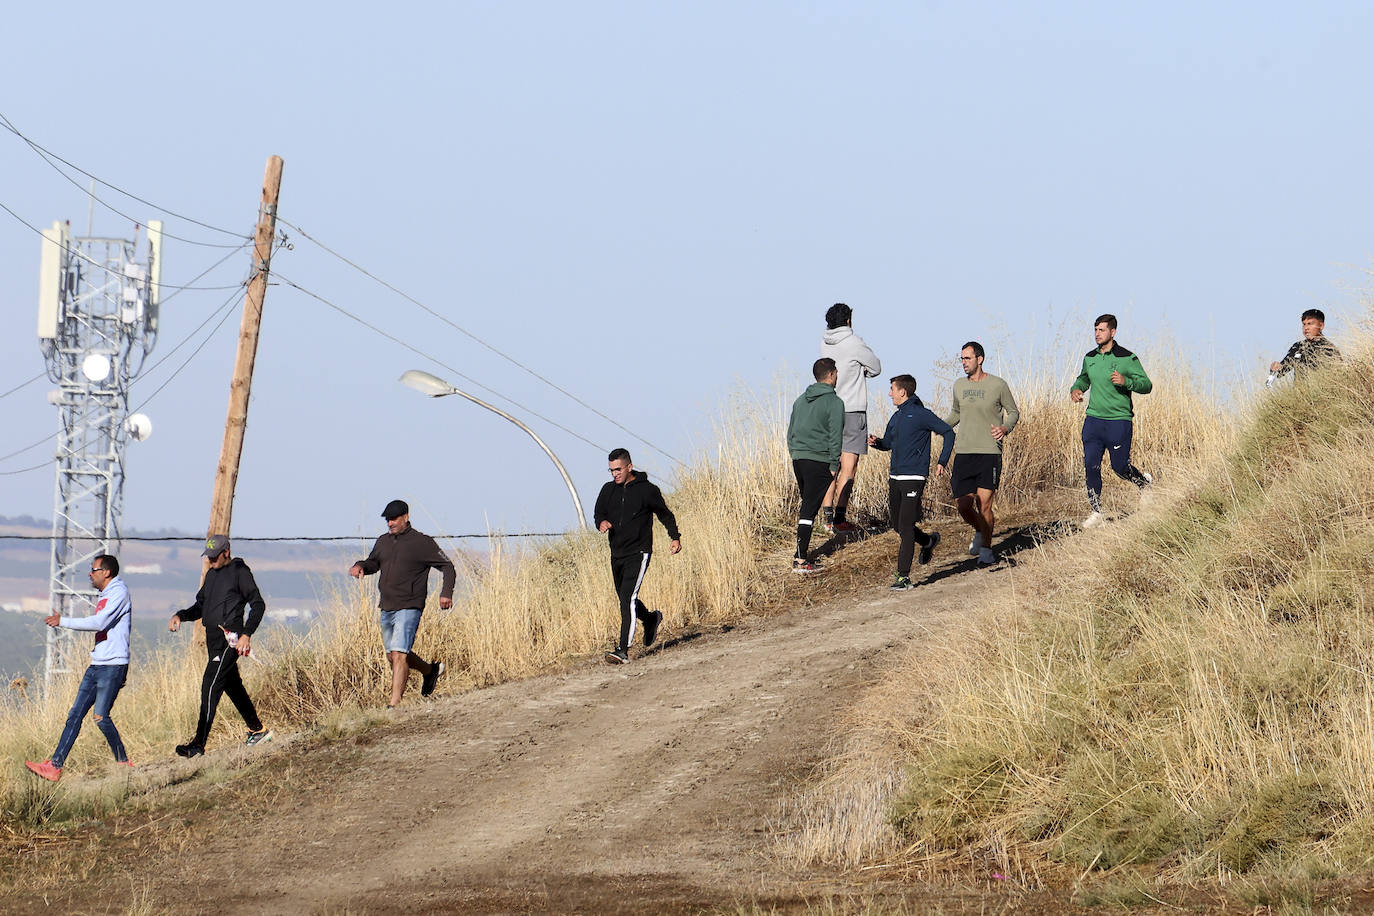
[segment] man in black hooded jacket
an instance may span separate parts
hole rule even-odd
[[[211,562],[193,605],[174,614],[169,622],[169,630],[176,632],[183,621],[203,620],[209,658],[203,677],[197,728],[192,741],[174,748],[179,757],[194,757],[203,754],[221,695],[226,693],[250,729],[244,744],[254,745],[270,739],[272,734],[260,720],[238,670],[238,658],[251,652],[251,637],[263,619],[265,604],[250,569],[242,559],[230,557],[230,541],[226,535],[212,535],[206,542],[204,554]]]
[[[653,537],[652,524],[655,514],[670,536],[670,554],[681,551],[681,540],[674,515],[667,507],[659,488],[648,480],[647,475],[634,469],[629,452],[619,447],[607,456],[612,480],[603,486],[595,503],[594,520],[600,533],[609,533],[612,577],[620,600],[621,625],[617,647],[606,654],[606,660],[613,664],[626,664],[629,660],[628,650],[633,640],[635,619],[644,622],[644,644],[647,649],[654,644],[663,618],[662,611],[650,611],[637,596],[651,558]]]

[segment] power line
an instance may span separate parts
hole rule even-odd
[[[44,463],[26,468],[10,471],[0,472],[0,476],[11,476],[30,472],[41,469],[52,467],[52,461],[45,461]],[[50,435],[48,439],[53,438]],[[42,442],[36,444],[42,444]]]
[[[684,462],[626,427],[622,424],[563,387],[459,325],[444,315],[367,270],[360,265],[322,243],[301,228],[278,216],[278,222],[291,228],[329,254],[468,337],[491,352],[499,356],[545,384],[553,388],[618,428],[681,466],[686,466]]]
[[[349,311],[320,295],[299,285],[279,273],[274,273],[275,278],[283,284],[299,291],[374,332],[481,389],[531,415],[573,436],[586,444],[603,451],[607,447],[589,439],[564,425],[535,411],[463,373],[433,356],[419,349]]]
[[[0,394],[0,400],[12,394],[45,377],[46,370],[25,381],[5,392]]]
[[[55,159],[96,182],[129,198],[181,220],[215,231],[242,239],[250,239],[245,233],[221,228],[194,218],[183,215],[138,196],[102,179],[38,144],[20,132],[9,118],[0,112],[2,125],[31,148],[51,167],[70,182],[86,193],[73,179],[50,161]],[[236,247],[217,243],[210,243],[187,239],[165,233],[169,237],[192,244],[208,247]],[[92,198],[124,218],[139,224],[144,222],[128,216],[91,194]]]

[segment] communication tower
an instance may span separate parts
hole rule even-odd
[[[162,222],[150,221],[142,244],[136,227],[134,240],[70,236],[69,225],[59,222],[43,232],[38,332],[49,378],[58,386],[48,397],[59,411],[50,583],[50,613],[79,616],[92,610],[97,591],[89,586],[89,562],[118,541],[124,477],[124,450],[128,439],[143,440],[151,433],[151,422],[141,414],[129,415],[129,387],[156,342],[162,245]],[[70,670],[79,658],[72,631],[48,628],[43,689],[49,689],[55,677]]]

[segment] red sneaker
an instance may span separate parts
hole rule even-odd
[[[39,763],[28,761],[25,764],[28,769],[36,775],[53,782],[57,782],[61,777],[62,769],[58,767],[53,766],[50,759]]]
[[[834,524],[834,531],[841,534],[846,533],[851,533],[860,530],[859,526],[847,520]]]

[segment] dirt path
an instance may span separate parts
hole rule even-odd
[[[160,824],[161,848],[139,851],[132,838],[107,843],[112,865],[43,900],[68,911],[125,911],[131,898],[151,912],[295,913],[486,912],[696,912],[758,902],[765,907],[824,890],[837,875],[792,873],[770,857],[769,825],[780,804],[818,762],[837,723],[891,654],[936,629],[967,600],[971,576],[983,594],[1010,586],[1013,570],[964,570],[968,558],[949,550],[934,582],[897,594],[875,585],[848,599],[749,622],[731,631],[673,641],[626,667],[594,664],[415,707],[396,722],[345,740],[277,747],[262,767],[226,786],[224,801],[181,806],[172,824]],[[175,791],[213,793],[198,780]],[[33,904],[10,896],[0,907]]]

